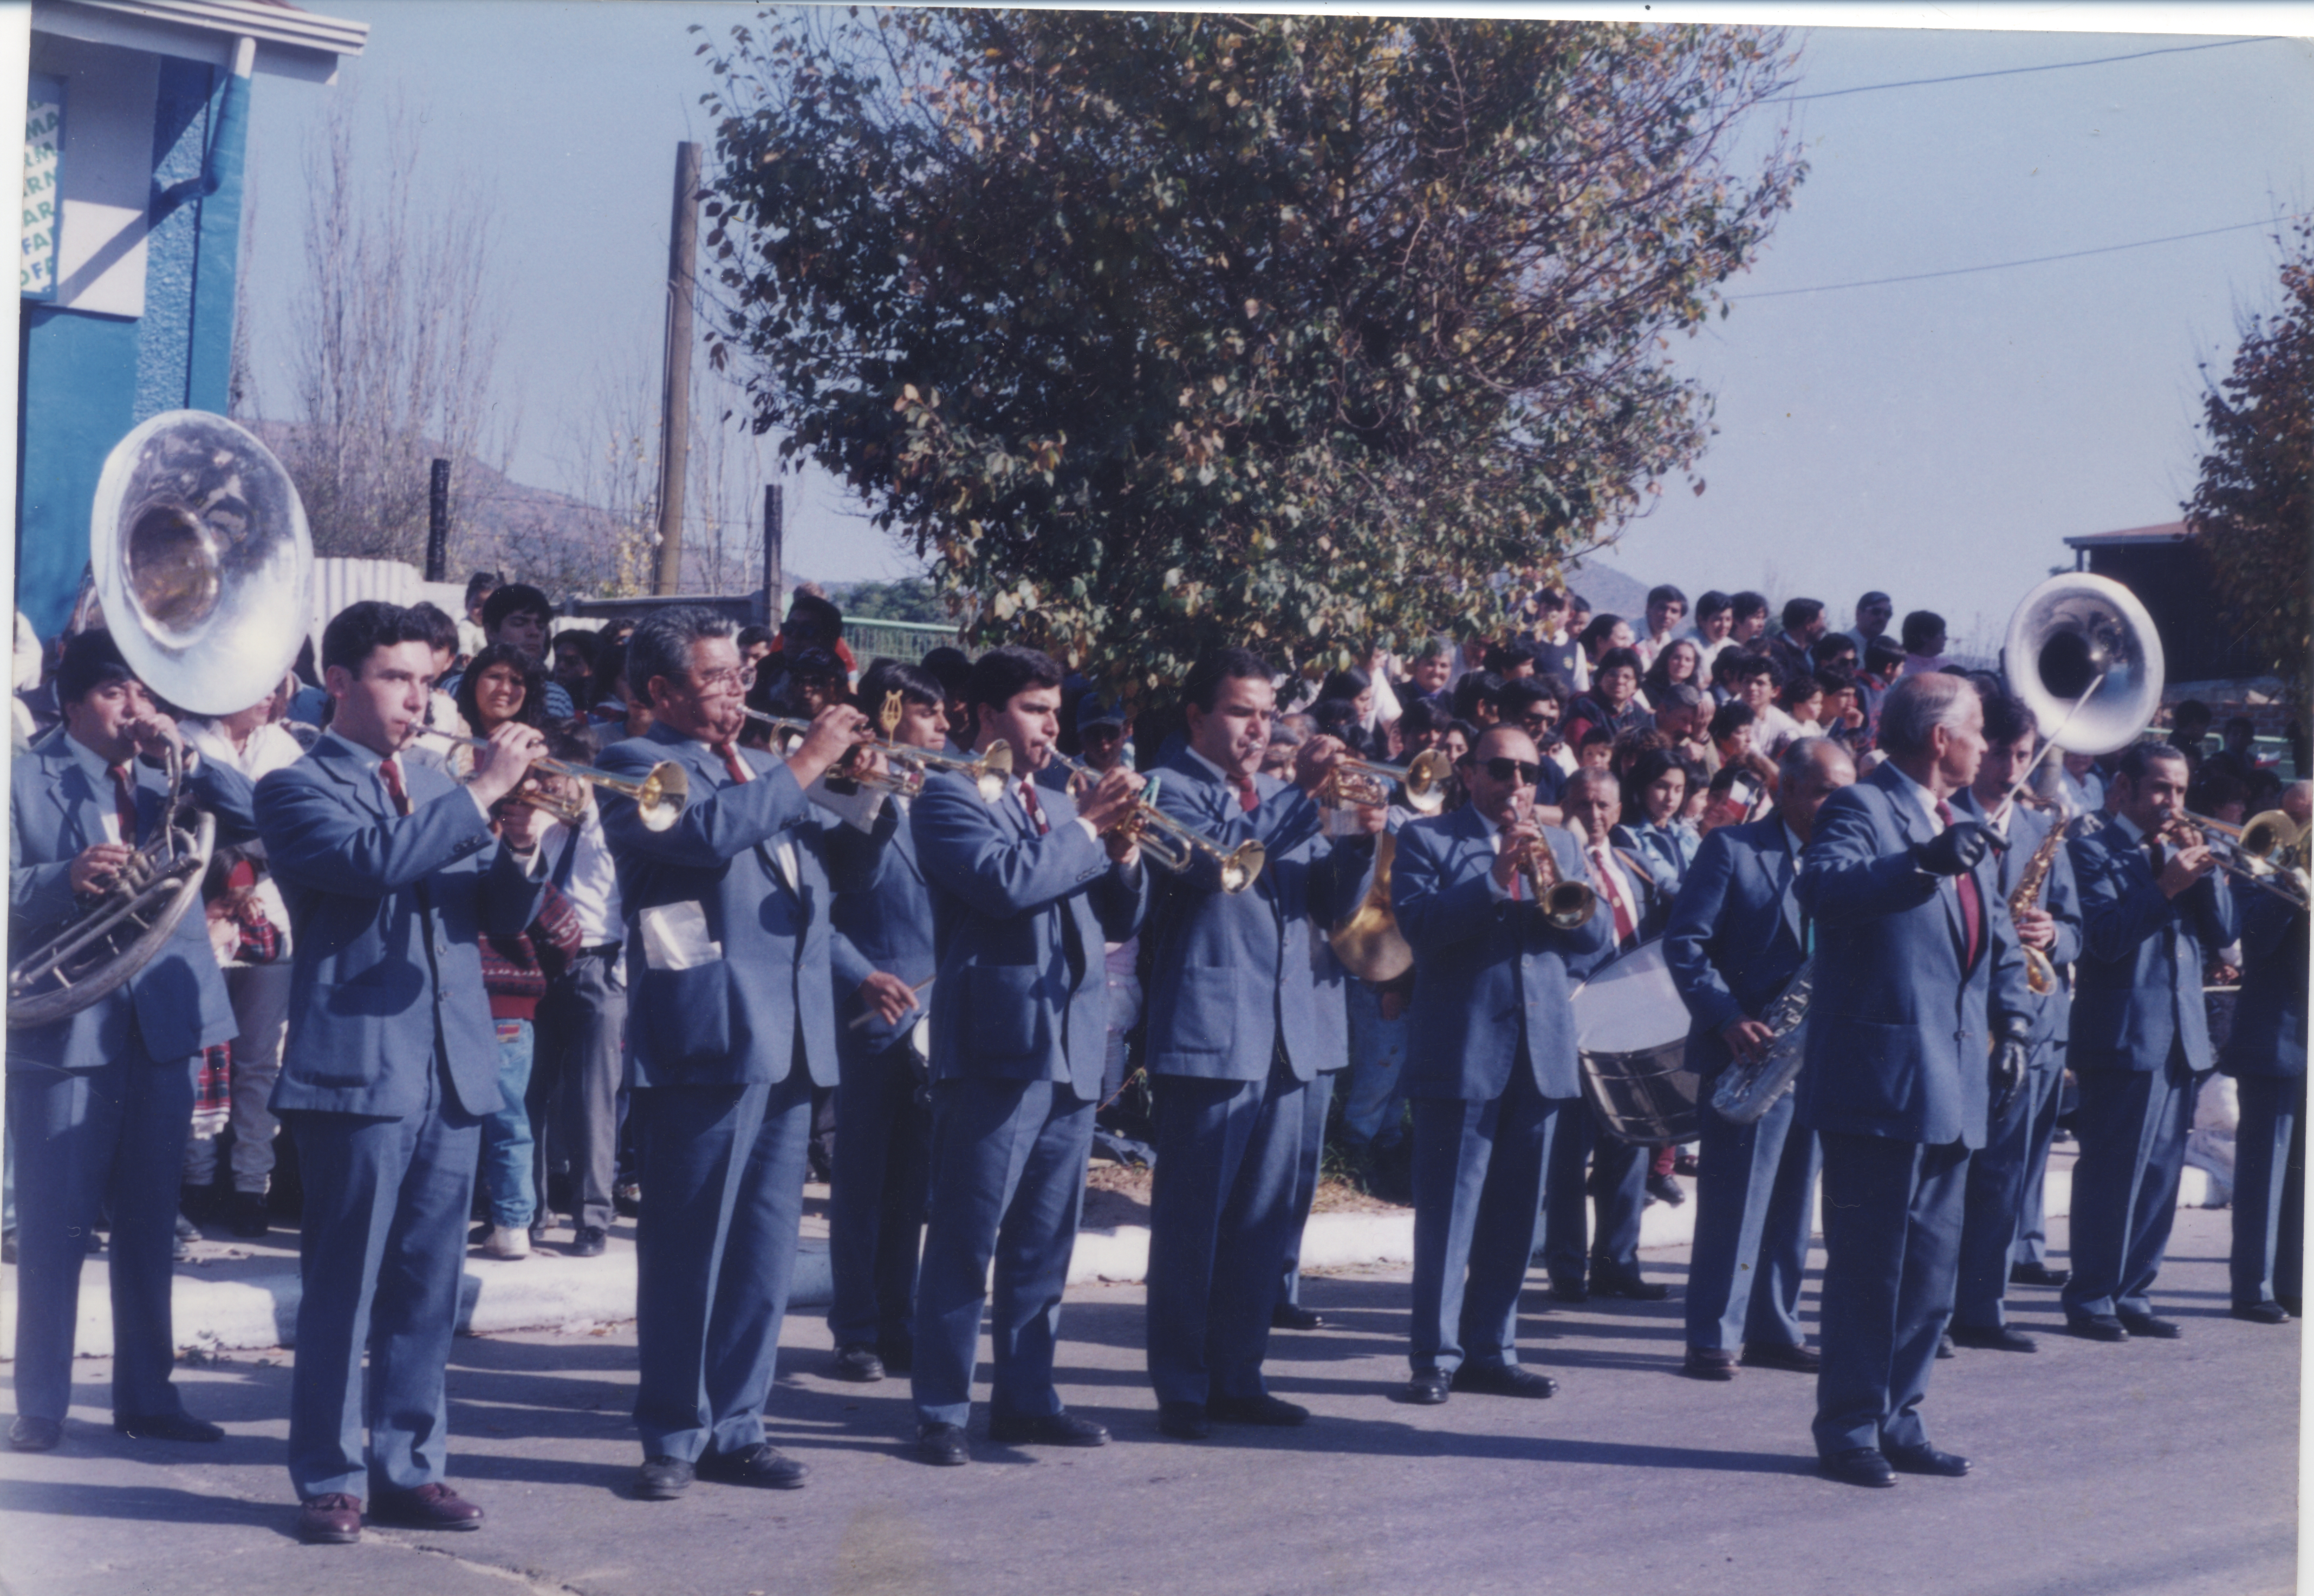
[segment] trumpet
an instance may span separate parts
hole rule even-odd
[[[859,745],[829,775],[870,789],[911,798],[921,792],[927,770],[951,771],[973,781],[985,802],[996,802],[1014,768],[1010,746],[998,738],[979,756],[967,758],[885,740],[873,740]],[[778,716],[748,707],[743,711],[749,719],[799,737],[810,732],[812,721]],[[855,769],[860,749],[881,754],[890,768],[879,772]]]
[[[2162,829],[2164,837],[2176,831],[2193,834],[2194,842],[2178,842],[2178,847],[2209,842],[2220,868],[2237,879],[2279,896],[2302,911],[2314,904],[2314,878],[2310,878],[2306,861],[2306,833],[2282,809],[2274,809],[2255,816],[2239,826],[2202,816],[2181,813]]]
[[[543,756],[533,763],[532,770],[538,774],[569,777],[628,798],[636,802],[642,824],[652,832],[667,830],[679,819],[687,800],[687,778],[680,764],[665,761],[654,766],[639,780],[599,769]],[[566,811],[567,800],[551,798],[536,789],[509,796],[565,818],[568,813],[583,814],[583,807]],[[415,735],[440,738],[451,744],[485,749],[492,745],[488,738],[466,736],[429,727],[421,729]]]
[[[1453,765],[1444,754],[1435,749],[1418,754],[1408,765],[1395,766],[1353,757],[1344,757],[1334,767],[1318,795],[1320,801],[1336,805],[1379,807],[1389,805],[1393,786],[1405,789],[1407,806],[1424,816],[1437,814],[1444,807]]]
[[[1564,879],[1560,873],[1556,858],[1546,837],[1538,836],[1527,843],[1518,868],[1535,903],[1541,907],[1546,919],[1556,930],[1574,930],[1587,923],[1598,909],[1598,895],[1586,882]]]
[[[1245,891],[1258,878],[1266,860],[1266,849],[1258,840],[1250,840],[1226,850],[1212,839],[1165,814],[1144,793],[1126,816],[1108,829],[1126,831],[1153,862],[1175,875],[1188,871],[1198,852],[1209,854],[1217,863],[1223,891],[1232,894]],[[1090,785],[1098,785],[1101,773],[1054,748],[1048,754],[1053,762]]]

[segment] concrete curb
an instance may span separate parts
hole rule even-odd
[[[463,1282],[460,1329],[473,1335],[623,1322],[633,1317],[637,1279],[633,1246],[621,1238],[603,1256],[584,1260],[545,1250],[517,1262],[469,1257]],[[293,1345],[300,1283],[294,1264],[240,1279],[205,1278],[199,1265],[179,1267],[172,1300],[176,1337],[181,1348],[206,1351],[253,1350]],[[1413,1214],[1396,1212],[1315,1213],[1304,1232],[1302,1260],[1310,1268],[1407,1265],[1412,1259]],[[1081,1231],[1072,1258],[1068,1283],[1138,1283],[1146,1278],[1150,1231],[1140,1225],[1112,1230]],[[110,1356],[112,1339],[105,1259],[92,1257],[83,1277],[75,1351],[81,1356]],[[832,1300],[832,1274],[826,1240],[808,1237],[800,1241],[790,1300],[791,1309],[820,1309]],[[1651,1203],[1642,1217],[1640,1247],[1647,1251],[1685,1246],[1692,1240],[1695,1205],[1691,1200],[1677,1206]],[[2071,1159],[2052,1161],[2044,1194],[2049,1217],[2064,1217],[2070,1210]],[[12,1267],[0,1300],[0,1361],[13,1359],[15,1305]],[[2179,1206],[2207,1206],[2212,1188],[2207,1172],[2189,1165],[2183,1170]]]

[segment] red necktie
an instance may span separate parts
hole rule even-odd
[[[1963,924],[1965,944],[1963,966],[1965,970],[1974,967],[1981,936],[1982,905],[1973,870],[1954,877]],[[1948,828],[1955,823],[1955,814],[1947,801],[1939,798],[1936,808],[1939,820]]]
[[[1049,824],[1042,814],[1032,780],[1022,780],[1020,793],[1022,804],[1038,835],[1049,833]]]
[[[387,757],[379,765],[379,777],[388,794],[397,815],[407,816],[411,814],[411,807],[400,768],[394,758]]]
[[[1231,778],[1236,789],[1241,810],[1247,813],[1257,811],[1259,803],[1254,780],[1250,774],[1237,773]]]
[[[1635,923],[1620,883],[1618,873],[1612,869],[1608,850],[1603,845],[1593,850],[1593,858],[1602,890],[1610,901],[1613,911],[1617,945],[1628,939],[1635,930]]]
[[[134,848],[139,842],[134,780],[130,767],[124,763],[110,766],[110,772],[113,782],[117,822],[120,842]]]
[[[752,773],[749,767],[739,755],[734,743],[729,740],[711,745],[711,749],[720,756],[729,772],[736,783],[746,784],[750,780]]]

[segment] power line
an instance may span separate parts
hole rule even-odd
[[[2008,261],[1806,287],[1732,295],[1727,296],[1732,302],[1806,295],[1942,278],[2077,259],[2227,234],[2292,221],[2310,213],[2287,213],[2271,218],[2174,235]]]
[[[2119,63],[2160,56],[2274,41],[2281,36],[2260,36],[2252,38],[2232,39],[2186,46],[2159,48],[2109,57],[1885,83],[1778,97],[1784,101],[1802,101],[1834,98],[1859,93]]]

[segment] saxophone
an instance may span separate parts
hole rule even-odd
[[[2012,917],[2038,908],[2057,851],[2065,840],[2067,827],[2053,819],[2049,831],[2027,861],[2007,903]],[[2022,947],[2028,988],[2036,997],[2046,997],[2057,990],[2058,974],[2050,958],[2038,948]]]
[[[1812,991],[1813,958],[1804,961],[1761,1018],[1774,1035],[1758,1063],[1734,1062],[1721,1075],[1711,1102],[1716,1112],[1733,1124],[1754,1124],[1794,1086],[1805,1058],[1805,1025]]]

